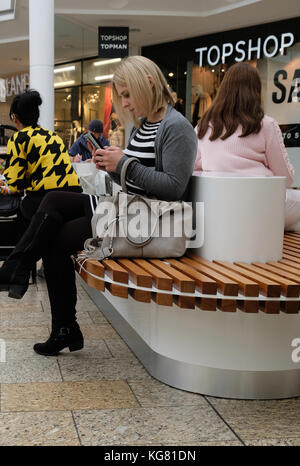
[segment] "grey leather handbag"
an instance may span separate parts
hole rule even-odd
[[[84,245],[84,250],[79,258],[89,258],[99,260],[111,257],[128,258],[156,258],[179,257],[185,254],[189,240],[192,236],[192,205],[179,201],[171,202],[148,198],[139,195],[127,193],[126,184],[126,171],[130,163],[137,159],[129,158],[122,167],[121,180],[122,191],[113,196],[102,196],[99,201],[92,219],[93,238],[87,239]]]

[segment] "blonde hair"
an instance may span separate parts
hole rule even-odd
[[[127,88],[131,98],[141,106],[146,116],[161,109],[167,102],[174,106],[175,102],[168,87],[167,81],[159,68],[154,62],[143,56],[132,56],[123,60],[116,69],[112,81],[112,89],[113,103],[119,117],[123,125],[130,119],[135,126],[139,126],[140,122],[129,110],[122,107],[122,101],[116,89],[116,85]],[[152,79],[150,84],[149,75]]]

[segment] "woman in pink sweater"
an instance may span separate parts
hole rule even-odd
[[[283,140],[280,128],[276,120],[264,114],[261,96],[261,82],[259,74],[255,67],[247,63],[238,63],[229,68],[221,84],[216,97],[211,106],[203,116],[195,129],[198,136],[198,150],[194,170],[214,172],[226,172],[233,173],[239,176],[285,176],[288,189],[292,185],[294,177],[294,169],[290,162]],[[300,231],[300,191],[287,189],[286,200],[285,229],[292,231]]]

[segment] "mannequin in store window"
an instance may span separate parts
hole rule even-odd
[[[227,71],[212,105],[202,117],[195,129],[198,136],[198,150],[194,170],[223,173],[233,173],[240,177],[259,176],[286,176],[286,188],[291,188],[294,177],[294,169],[289,160],[279,125],[275,119],[265,115],[262,107],[261,86],[261,81],[257,68],[247,63],[239,63],[234,65]],[[285,230],[300,232],[300,190],[286,189]]]
[[[116,112],[112,112],[111,115],[110,120],[111,124],[111,128],[109,131],[109,141],[111,146],[116,146],[122,148],[124,148],[124,136],[125,136],[124,132],[124,128],[122,127],[117,114]]]
[[[83,133],[73,144],[69,150],[69,154],[72,162],[91,162],[92,158],[92,155],[90,151],[87,143],[84,137]],[[92,134],[98,141],[103,147],[109,146],[110,144],[108,140],[103,135],[103,124],[101,120],[93,119],[88,125],[88,131],[92,133]]]

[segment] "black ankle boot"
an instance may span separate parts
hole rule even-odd
[[[33,217],[29,226],[13,251],[0,269],[0,291],[9,291],[8,297],[19,299],[23,297],[29,287],[30,272],[35,262],[40,259],[45,249],[62,224],[56,219],[43,212],[38,212]]]
[[[18,299],[22,298],[27,290],[29,285],[30,275],[30,269],[22,262],[22,258],[21,254],[16,253],[8,258],[0,269],[0,291],[9,291],[8,296],[12,298]]]
[[[69,347],[70,352],[79,350],[83,348],[84,344],[84,339],[78,324],[75,323],[71,325],[53,329],[49,338],[45,343],[39,343],[35,344],[33,348],[35,352],[41,355],[48,356],[54,356],[58,354],[62,349]]]

